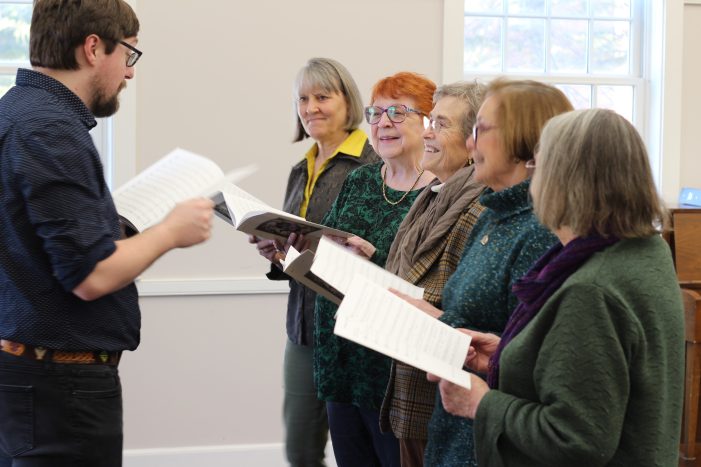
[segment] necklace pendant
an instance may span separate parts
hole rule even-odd
[[[480,241],[480,242],[483,246],[487,244],[489,240],[489,238],[488,234],[485,234]]]

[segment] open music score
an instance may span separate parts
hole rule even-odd
[[[382,287],[359,276],[355,276],[346,292],[343,301],[338,309],[334,333],[338,335],[412,366],[433,374],[466,388],[470,388],[470,374],[463,367],[471,341],[471,337],[430,316]]]

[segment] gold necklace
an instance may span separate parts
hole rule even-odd
[[[391,201],[386,194],[386,184],[385,182],[387,170],[387,166],[385,166],[385,170],[382,177],[382,193],[384,198],[387,203],[393,206],[397,205],[403,201],[414,188],[417,184],[424,172],[424,168],[419,172],[418,176],[409,190],[404,193],[399,200],[395,201]]]

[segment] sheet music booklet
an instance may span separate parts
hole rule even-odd
[[[338,335],[425,371],[430,372],[466,388],[470,388],[470,374],[463,369],[471,337],[434,318],[390,292],[389,287],[415,298],[423,298],[423,288],[418,287],[344,248],[333,241],[322,237],[315,254],[309,250],[299,253],[290,247],[283,265],[285,272],[340,306],[337,313],[334,333]]]
[[[126,227],[135,232],[141,232],[161,221],[179,202],[199,196],[209,197],[251,174],[257,170],[256,166],[252,165],[237,169],[225,174],[216,163],[207,158],[182,149],[176,148],[132,179],[117,189],[112,194],[117,211]]]
[[[273,208],[234,184],[257,170],[256,166],[249,165],[225,174],[216,163],[205,157],[177,148],[112,193],[115,205],[124,225],[133,233],[143,231],[159,222],[181,201],[200,196],[210,197],[215,202],[215,213],[238,230],[267,239],[276,239],[284,242],[293,231],[309,237],[314,247],[323,233],[348,238],[351,234],[307,221],[300,217]]]
[[[338,310],[334,333],[340,336],[422,370],[436,375],[470,390],[470,374],[463,367],[471,341],[471,337],[429,315],[375,283],[367,280],[360,276],[355,276]]]
[[[316,251],[306,250],[300,253],[290,246],[283,264],[283,271],[299,282],[338,305],[349,287],[356,274],[381,285],[386,288],[391,287],[416,298],[423,298],[423,288],[417,287],[371,262],[347,250],[342,246],[327,238],[322,237],[319,242]]]

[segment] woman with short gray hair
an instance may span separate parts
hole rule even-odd
[[[451,326],[501,333],[517,303],[517,298],[512,292],[512,286],[557,239],[536,219],[528,198],[531,171],[528,162],[533,156],[542,128],[551,117],[572,110],[572,105],[562,91],[552,86],[534,81],[496,79],[489,84],[468,144],[473,150],[475,179],[488,187],[478,200],[485,208],[472,229],[457,267],[444,286],[439,309],[427,301],[407,298],[409,302]],[[446,413],[438,396],[429,424],[424,464],[432,467],[476,466],[472,421]]]
[[[433,107],[429,115],[424,118],[424,153],[421,163],[423,168],[432,172],[437,177],[416,200],[403,221],[391,246],[385,268],[412,283],[424,288],[424,299],[436,306],[440,306],[442,293],[446,282],[458,266],[466,242],[475,223],[484,209],[478,199],[486,187],[475,179],[471,148],[467,144],[487,87],[475,82],[458,82],[438,87],[433,96]],[[434,408],[436,391],[435,384],[426,380],[426,373],[399,361],[393,361],[380,415],[380,427],[385,432],[392,432],[399,441],[401,467],[423,467],[424,451],[428,434],[428,423]]]
[[[337,61],[327,58],[312,58],[298,73],[293,90],[296,126],[295,143],[310,137],[314,142],[301,161],[293,166],[289,176],[283,208],[287,212],[304,217],[310,221],[320,223],[336,198],[347,175],[351,170],[379,159],[364,132],[358,128],[363,118],[363,106],[359,90],[347,69]],[[289,280],[290,288],[287,311],[287,341],[284,360],[284,405],[283,412],[286,431],[286,454],[291,466],[308,467],[324,466],[324,452],[328,437],[328,425],[325,403],[318,400],[312,370],[315,293],[290,278],[281,271],[279,261],[284,258],[283,245],[251,236],[249,242],[255,243],[259,253],[272,263],[268,278],[275,280]],[[302,251],[305,243],[293,233],[286,243]]]

